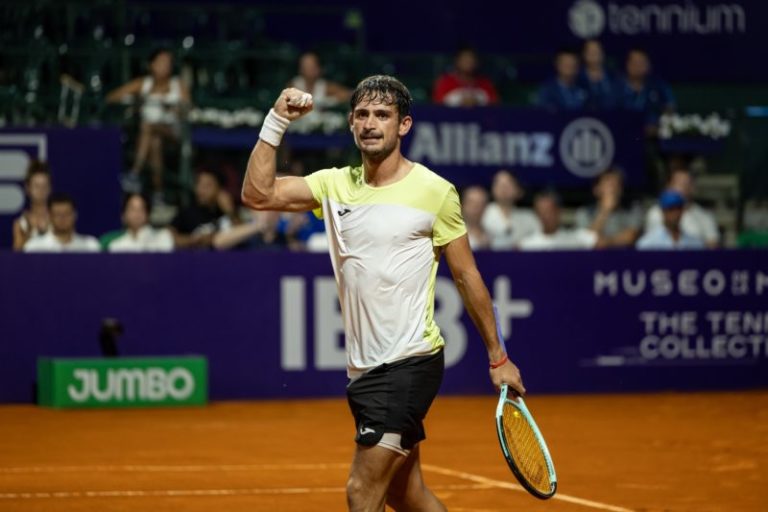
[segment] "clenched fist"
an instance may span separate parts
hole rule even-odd
[[[310,112],[313,108],[313,100],[311,94],[307,93],[295,88],[288,88],[283,90],[273,106],[275,113],[284,118],[293,121]]]

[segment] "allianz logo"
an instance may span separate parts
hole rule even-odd
[[[99,372],[95,369],[78,368],[73,370],[73,377],[76,382],[67,386],[67,392],[70,399],[77,403],[82,403],[92,400],[99,402],[108,402],[112,401],[123,402],[141,401],[156,402],[170,399],[181,401],[189,398],[195,390],[195,380],[190,371],[182,367],[175,367],[169,370],[157,367],[141,368],[108,369],[103,379],[99,377]]]
[[[744,8],[738,3],[698,5],[693,2],[637,3],[624,3],[620,5],[613,2],[608,2],[605,9],[597,0],[577,0],[568,11],[568,25],[574,35],[583,38],[598,37],[606,31],[612,35],[665,34],[685,34],[710,35],[742,33],[746,32],[746,13]]]
[[[585,117],[572,120],[563,130],[556,146],[555,135],[549,132],[507,132],[483,130],[480,124],[451,122],[433,123],[422,121],[414,126],[414,136],[407,153],[409,159],[416,161],[426,161],[434,165],[514,166],[547,168],[555,166],[555,149],[564,167],[574,175],[585,178],[591,178],[603,171],[612,163],[615,151],[614,139],[609,128],[599,119]]]

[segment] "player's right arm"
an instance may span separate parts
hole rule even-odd
[[[281,137],[290,122],[310,112],[313,106],[311,95],[294,88],[289,88],[282,91],[273,108],[265,119],[259,139],[249,158],[241,194],[243,205],[256,210],[305,211],[314,209],[319,206],[309,186],[303,177],[286,177],[276,178],[276,153]]]

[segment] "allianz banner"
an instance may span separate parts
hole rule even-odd
[[[203,354],[210,364],[210,386],[212,398],[266,398],[343,395],[346,383],[343,324],[330,262],[326,255],[253,252],[245,253],[182,253],[166,255],[0,255],[0,401],[34,401],[35,362],[39,356],[84,358],[99,355],[98,329],[104,317],[118,318],[126,331],[117,344],[124,357],[143,355]],[[477,253],[477,262],[498,310],[510,357],[520,366],[529,392],[607,392],[682,389],[729,389],[768,386],[768,259],[763,251],[661,252],[605,251],[569,253]],[[435,318],[445,338],[447,371],[442,390],[447,393],[490,393],[487,355],[444,263],[437,276]],[[99,372],[72,374],[68,382],[76,396],[99,396],[118,376]],[[165,392],[186,390],[186,380],[169,373],[163,378]]]
[[[204,357],[157,357],[153,358],[104,358],[62,359],[40,358],[37,366],[38,404],[56,407],[116,407],[190,405],[204,405],[207,401],[207,363]]]
[[[538,110],[497,107],[485,107],[468,109],[433,106],[415,106],[412,113],[414,122],[410,135],[404,139],[404,154],[411,160],[423,163],[458,186],[465,186],[473,184],[489,185],[492,175],[500,169],[512,170],[526,187],[586,187],[594,177],[615,163],[623,169],[628,186],[643,186],[645,177],[644,154],[643,117],[634,113],[593,114],[555,114]]]

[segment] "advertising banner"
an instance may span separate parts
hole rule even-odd
[[[208,392],[207,381],[207,360],[203,357],[131,358],[107,358],[63,359],[39,358],[37,364],[38,404],[60,408],[71,407],[87,407],[91,408],[188,405],[204,405],[207,401]]]
[[[277,398],[343,395],[346,383],[343,325],[331,266],[327,255],[251,252],[247,253],[184,253],[161,255],[27,255],[0,252],[0,401],[34,401],[35,364],[38,357],[91,357],[100,355],[98,332],[103,318],[117,319],[124,327],[124,335],[116,343],[122,357],[202,354],[209,360],[211,398]],[[509,355],[520,368],[530,393],[654,391],[658,390],[733,389],[768,386],[768,259],[762,251],[652,252],[604,251],[547,253],[477,253],[477,263],[499,312]],[[487,354],[444,264],[437,275],[435,317],[446,342],[446,375],[442,390],[447,393],[491,393]],[[109,383],[109,376],[94,377],[100,391]],[[69,382],[82,395],[82,380]],[[181,389],[182,380],[171,383]]]

